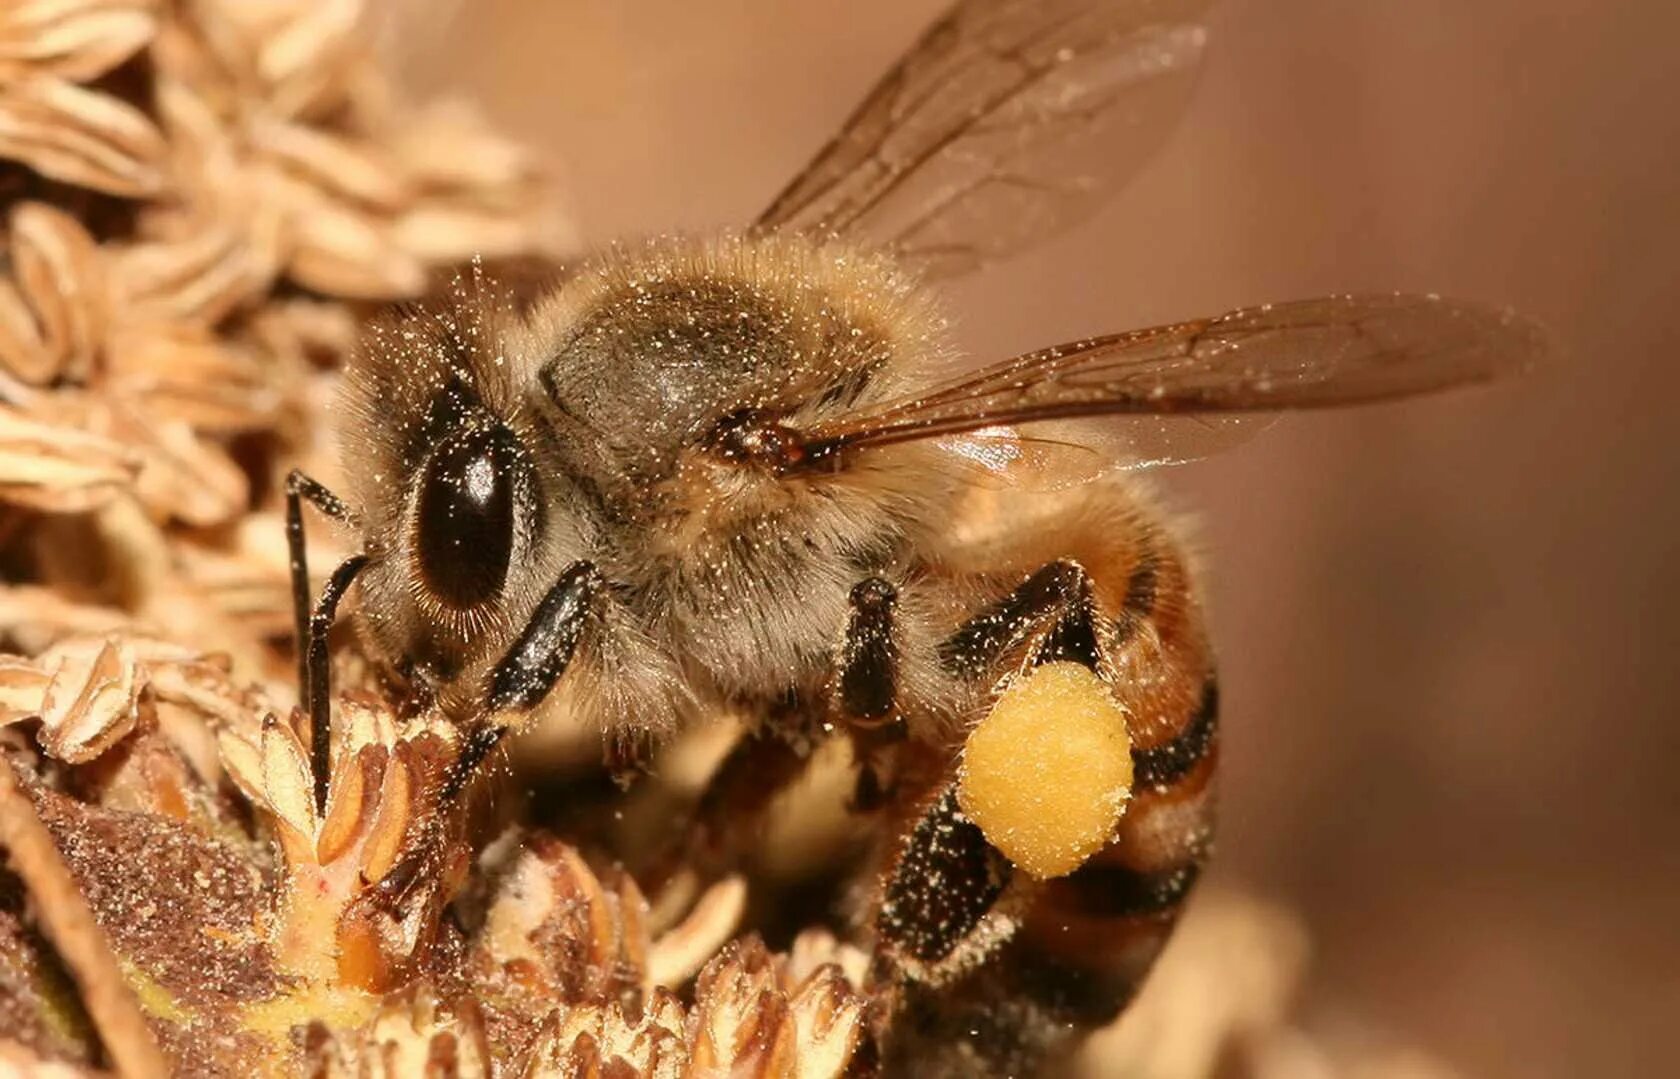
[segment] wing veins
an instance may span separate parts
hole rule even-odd
[[[836,420],[807,432],[817,446],[878,445],[958,433],[986,426],[1105,416],[1198,416],[1210,428],[1214,416],[1366,403],[1480,381],[1534,361],[1551,347],[1537,328],[1506,313],[1424,297],[1385,296],[1364,298],[1344,297],[1245,309],[1218,317],[1093,338],[1024,354],[864,414]]]

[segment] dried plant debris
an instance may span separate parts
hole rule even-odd
[[[376,65],[373,40],[382,5],[369,0],[13,0],[0,6],[0,567],[6,577],[50,584],[161,624],[202,626],[240,661],[259,659],[285,626],[272,599],[285,594],[286,559],[254,549],[248,514],[274,510],[281,466],[297,462],[327,473],[315,418],[329,373],[353,345],[370,302],[418,297],[442,273],[473,257],[557,257],[573,239],[536,158],[486,129],[460,102],[407,106]],[[126,595],[102,595],[113,562],[148,566]],[[62,518],[47,528],[16,527],[40,515]]]
[[[841,967],[842,947],[817,933],[785,957],[734,937],[742,910],[741,881],[729,879],[703,894],[676,926],[656,934],[645,897],[627,874],[598,875],[574,849],[546,835],[513,832],[475,859],[461,837],[432,832],[438,781],[454,749],[454,731],[429,713],[404,720],[370,697],[342,700],[326,811],[316,813],[305,747],[291,723],[275,718],[259,691],[234,689],[216,661],[123,634],[64,642],[31,661],[7,659],[0,681],[12,732],[33,728],[40,753],[14,736],[5,749],[159,1044],[182,1071],[228,1075],[261,1063],[284,1075],[305,1067],[324,1075],[413,1074],[414,1063],[450,1059],[463,1075],[685,1074],[843,1075],[866,1039],[866,999]],[[99,1059],[100,1044],[52,949],[30,931],[29,890],[12,886],[0,906],[0,1009],[10,1037],[44,1059],[73,1063]],[[418,886],[394,901],[377,885],[400,855],[429,841],[441,844]]]

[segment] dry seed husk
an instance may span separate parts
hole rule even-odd
[[[50,178],[120,196],[139,197],[159,194],[165,186],[166,145],[160,132],[144,113],[123,101],[54,76],[30,75],[0,87],[0,158],[14,159]]]
[[[73,422],[46,422],[0,404],[0,502],[48,512],[73,513],[91,510],[119,496],[133,485],[140,470],[140,455],[123,443],[88,431]]]
[[[95,79],[121,64],[151,40],[157,30],[157,0],[11,0],[0,14],[0,82],[29,74],[52,75],[79,82]]]

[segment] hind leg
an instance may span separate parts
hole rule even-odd
[[[1130,742],[1130,797],[1117,824],[1074,863],[1034,874],[1042,865],[1024,857],[1019,864],[1002,852],[1020,837],[986,833],[990,821],[963,810],[959,762],[914,822],[887,873],[877,925],[879,975],[898,996],[887,1056],[904,1068],[938,1059],[949,1072],[995,1069],[1029,1072],[1120,1012],[1143,979],[1197,876],[1211,830],[1210,803],[1218,697],[1183,566],[1166,543],[1140,543],[1120,559],[1082,551],[1103,576],[1100,580],[1073,561],[1050,562],[962,624],[946,640],[941,655],[950,670],[1008,693],[1056,665],[1073,663],[1096,676],[1083,681],[1121,716]],[[1038,746],[1059,747],[1068,715],[1051,708],[1031,718],[1044,726]],[[1069,763],[1063,783],[1086,782],[1087,761]],[[996,782],[1012,782],[1007,756]],[[1023,766],[1018,773],[1044,783],[1041,772]]]

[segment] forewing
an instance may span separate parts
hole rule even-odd
[[[937,444],[969,466],[974,483],[1049,492],[1075,486],[1111,472],[1175,465],[1201,459],[1247,441],[1275,422],[1271,414],[1189,415],[1083,417],[1027,423],[1026,427],[992,426],[973,432],[938,437]]]
[[[962,435],[979,429],[1023,425],[1030,436],[1046,421],[1127,417],[1128,424],[1108,428],[1102,445],[1073,433],[1063,436],[1099,453],[1109,467],[1137,466],[1198,457],[1246,433],[1230,419],[1286,410],[1376,402],[1484,381],[1535,363],[1551,350],[1550,339],[1541,329],[1509,312],[1425,296],[1330,297],[1243,309],[1217,317],[1080,341],[1019,356],[891,404],[808,430],[807,442],[817,454],[847,447]]]
[[[792,228],[846,236],[888,246],[928,276],[951,276],[1046,238],[1084,218],[1146,162],[1184,109],[1205,36],[1199,21],[1211,0],[964,0],[934,26],[874,88],[839,133],[784,190],[757,222],[760,228]]]

